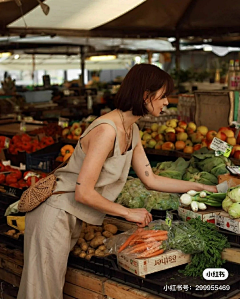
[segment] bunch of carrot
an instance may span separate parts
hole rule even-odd
[[[137,258],[147,258],[156,256],[162,254],[164,251],[162,244],[162,242],[168,239],[168,231],[158,230],[152,230],[138,229],[138,230],[128,237],[127,239],[122,245],[119,249],[118,252],[119,253],[124,250],[126,254],[137,254]]]

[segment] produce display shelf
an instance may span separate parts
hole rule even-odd
[[[103,258],[97,257],[93,257],[90,261],[74,256],[70,254],[68,262],[68,266],[75,268],[88,271],[95,274],[106,277],[110,279],[127,285],[165,298],[172,299],[176,298],[179,299],[190,299],[199,298],[218,299],[229,298],[240,291],[240,270],[239,265],[232,263],[227,263],[223,266],[229,271],[229,276],[227,280],[221,281],[207,281],[200,278],[190,278],[179,273],[178,270],[182,269],[186,266],[181,266],[161,271],[153,274],[149,274],[146,279],[135,275],[118,267],[116,257],[112,255]],[[229,285],[231,290],[217,290],[219,291],[198,290],[198,285],[203,285],[211,287],[211,285]],[[188,290],[184,291],[172,291],[165,288],[171,285],[189,286]]]
[[[13,228],[6,224],[6,218],[5,220],[5,224],[0,225],[0,243],[6,244],[9,247],[13,249],[18,249],[22,251],[23,251],[24,247],[24,236],[22,235],[20,235],[18,239],[15,238],[9,235],[5,234],[8,230],[12,230]],[[20,212],[18,215],[20,216]]]
[[[145,153],[149,156],[158,156],[165,157],[171,160],[172,159],[176,159],[180,157],[181,157],[187,160],[191,159],[192,155],[190,154],[185,153],[181,151],[171,150],[173,151],[151,149],[149,148],[145,148]],[[230,157],[230,159],[234,165],[240,166],[240,160]]]
[[[21,121],[8,121],[4,123],[1,123],[0,126],[0,135],[11,137],[17,134],[21,134],[24,133],[24,132],[20,130]],[[30,131],[41,128],[46,125],[41,122],[34,122],[25,121],[25,133],[27,133]]]
[[[232,247],[235,247],[240,248],[240,235],[223,229],[221,228],[219,228],[219,232],[227,237],[229,242]]]

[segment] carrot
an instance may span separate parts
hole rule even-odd
[[[164,236],[168,234],[168,231],[162,231],[160,232],[148,234],[143,235],[142,238],[145,239],[149,238],[149,237]]]
[[[148,250],[148,248],[151,248],[155,246],[159,246],[160,245],[159,242],[154,242],[150,243],[145,243],[141,244],[143,243],[133,246],[132,249],[128,252],[132,254],[133,253],[137,253],[142,252],[146,250]]]
[[[137,258],[147,257],[148,258],[156,256],[162,254],[164,251],[164,249],[160,249],[160,250],[155,251],[152,253],[145,252],[138,256]]]
[[[118,252],[119,253],[126,248],[129,244],[136,236],[137,231],[136,233],[135,231],[135,233],[128,237],[128,238],[122,245],[119,249]]]

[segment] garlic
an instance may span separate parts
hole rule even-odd
[[[192,211],[197,212],[198,210],[198,202],[194,201],[191,202],[191,207]]]
[[[201,191],[203,192],[200,192],[200,197],[203,198],[207,196],[206,192],[205,191]]]
[[[191,190],[186,193],[189,194],[191,196],[195,196],[198,192],[194,190]]]
[[[181,194],[180,201],[182,204],[187,206],[191,204],[192,200],[192,198],[189,194],[185,193],[182,195]]]
[[[199,210],[206,210],[207,209],[207,205],[206,207],[205,203],[198,202],[198,206]]]

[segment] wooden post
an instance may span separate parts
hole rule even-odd
[[[178,72],[180,69],[180,37],[178,33],[176,33],[176,51],[175,55],[176,55],[175,59],[175,63],[176,69]]]
[[[85,57],[84,50],[84,46],[80,46],[80,50],[81,66],[81,79],[82,87],[84,88],[85,86],[84,79],[85,63]]]

